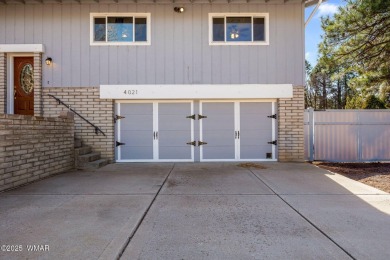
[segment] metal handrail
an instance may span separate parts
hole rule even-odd
[[[68,108],[68,109],[77,115],[82,119],[93,127],[94,127],[95,131],[95,134],[101,133],[105,136],[106,136],[104,132],[98,127],[85,118],[73,109],[68,105],[58,98],[53,95],[49,94],[47,95],[55,99],[58,103],[59,104],[61,104]]]

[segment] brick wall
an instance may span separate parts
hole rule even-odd
[[[33,70],[34,76],[33,74],[34,80],[34,115],[37,116],[41,116],[43,115],[42,110],[42,54],[40,53],[34,53],[34,72]]]
[[[55,174],[67,171],[74,168],[74,121],[69,119],[51,118],[5,114],[0,114],[0,191],[11,188],[30,182]]]
[[[85,145],[91,146],[94,152],[101,152],[102,158],[109,159],[112,163],[114,160],[114,124],[113,120],[114,112],[114,104],[112,100],[99,98],[99,87],[77,87],[57,88],[53,87],[51,88],[42,88],[43,112],[43,116],[58,116],[61,111],[65,111],[68,109],[62,105],[60,105],[52,98],[47,95],[52,94],[61,100],[92,123],[99,127],[106,135],[105,137],[100,133],[96,135],[93,127],[75,115],[75,137],[81,139]]]
[[[0,113],[6,113],[7,95],[7,77],[6,58],[6,53],[2,52],[0,52]]]
[[[279,131],[278,136],[278,147],[279,161],[304,161],[304,121],[303,123],[304,115],[304,86],[295,86],[293,89],[293,99],[279,99],[278,104],[278,127]]]

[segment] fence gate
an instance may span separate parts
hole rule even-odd
[[[311,161],[315,160],[341,162],[390,161],[390,110],[337,110],[315,111],[309,108],[305,113],[305,156],[307,160]]]

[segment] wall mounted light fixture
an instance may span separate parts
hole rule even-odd
[[[174,11],[178,13],[183,13],[184,11],[184,7],[174,7]]]
[[[52,61],[52,58],[48,57],[47,57],[45,61],[46,65],[51,65]]]

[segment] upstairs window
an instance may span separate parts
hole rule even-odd
[[[269,45],[268,34],[268,14],[263,13],[251,14],[242,14],[238,13],[234,14],[229,13],[225,14],[215,13],[211,13],[209,16],[209,39],[210,45]]]
[[[106,14],[96,13],[91,15],[91,45],[150,45],[150,13],[124,14],[116,14],[112,13]]]

